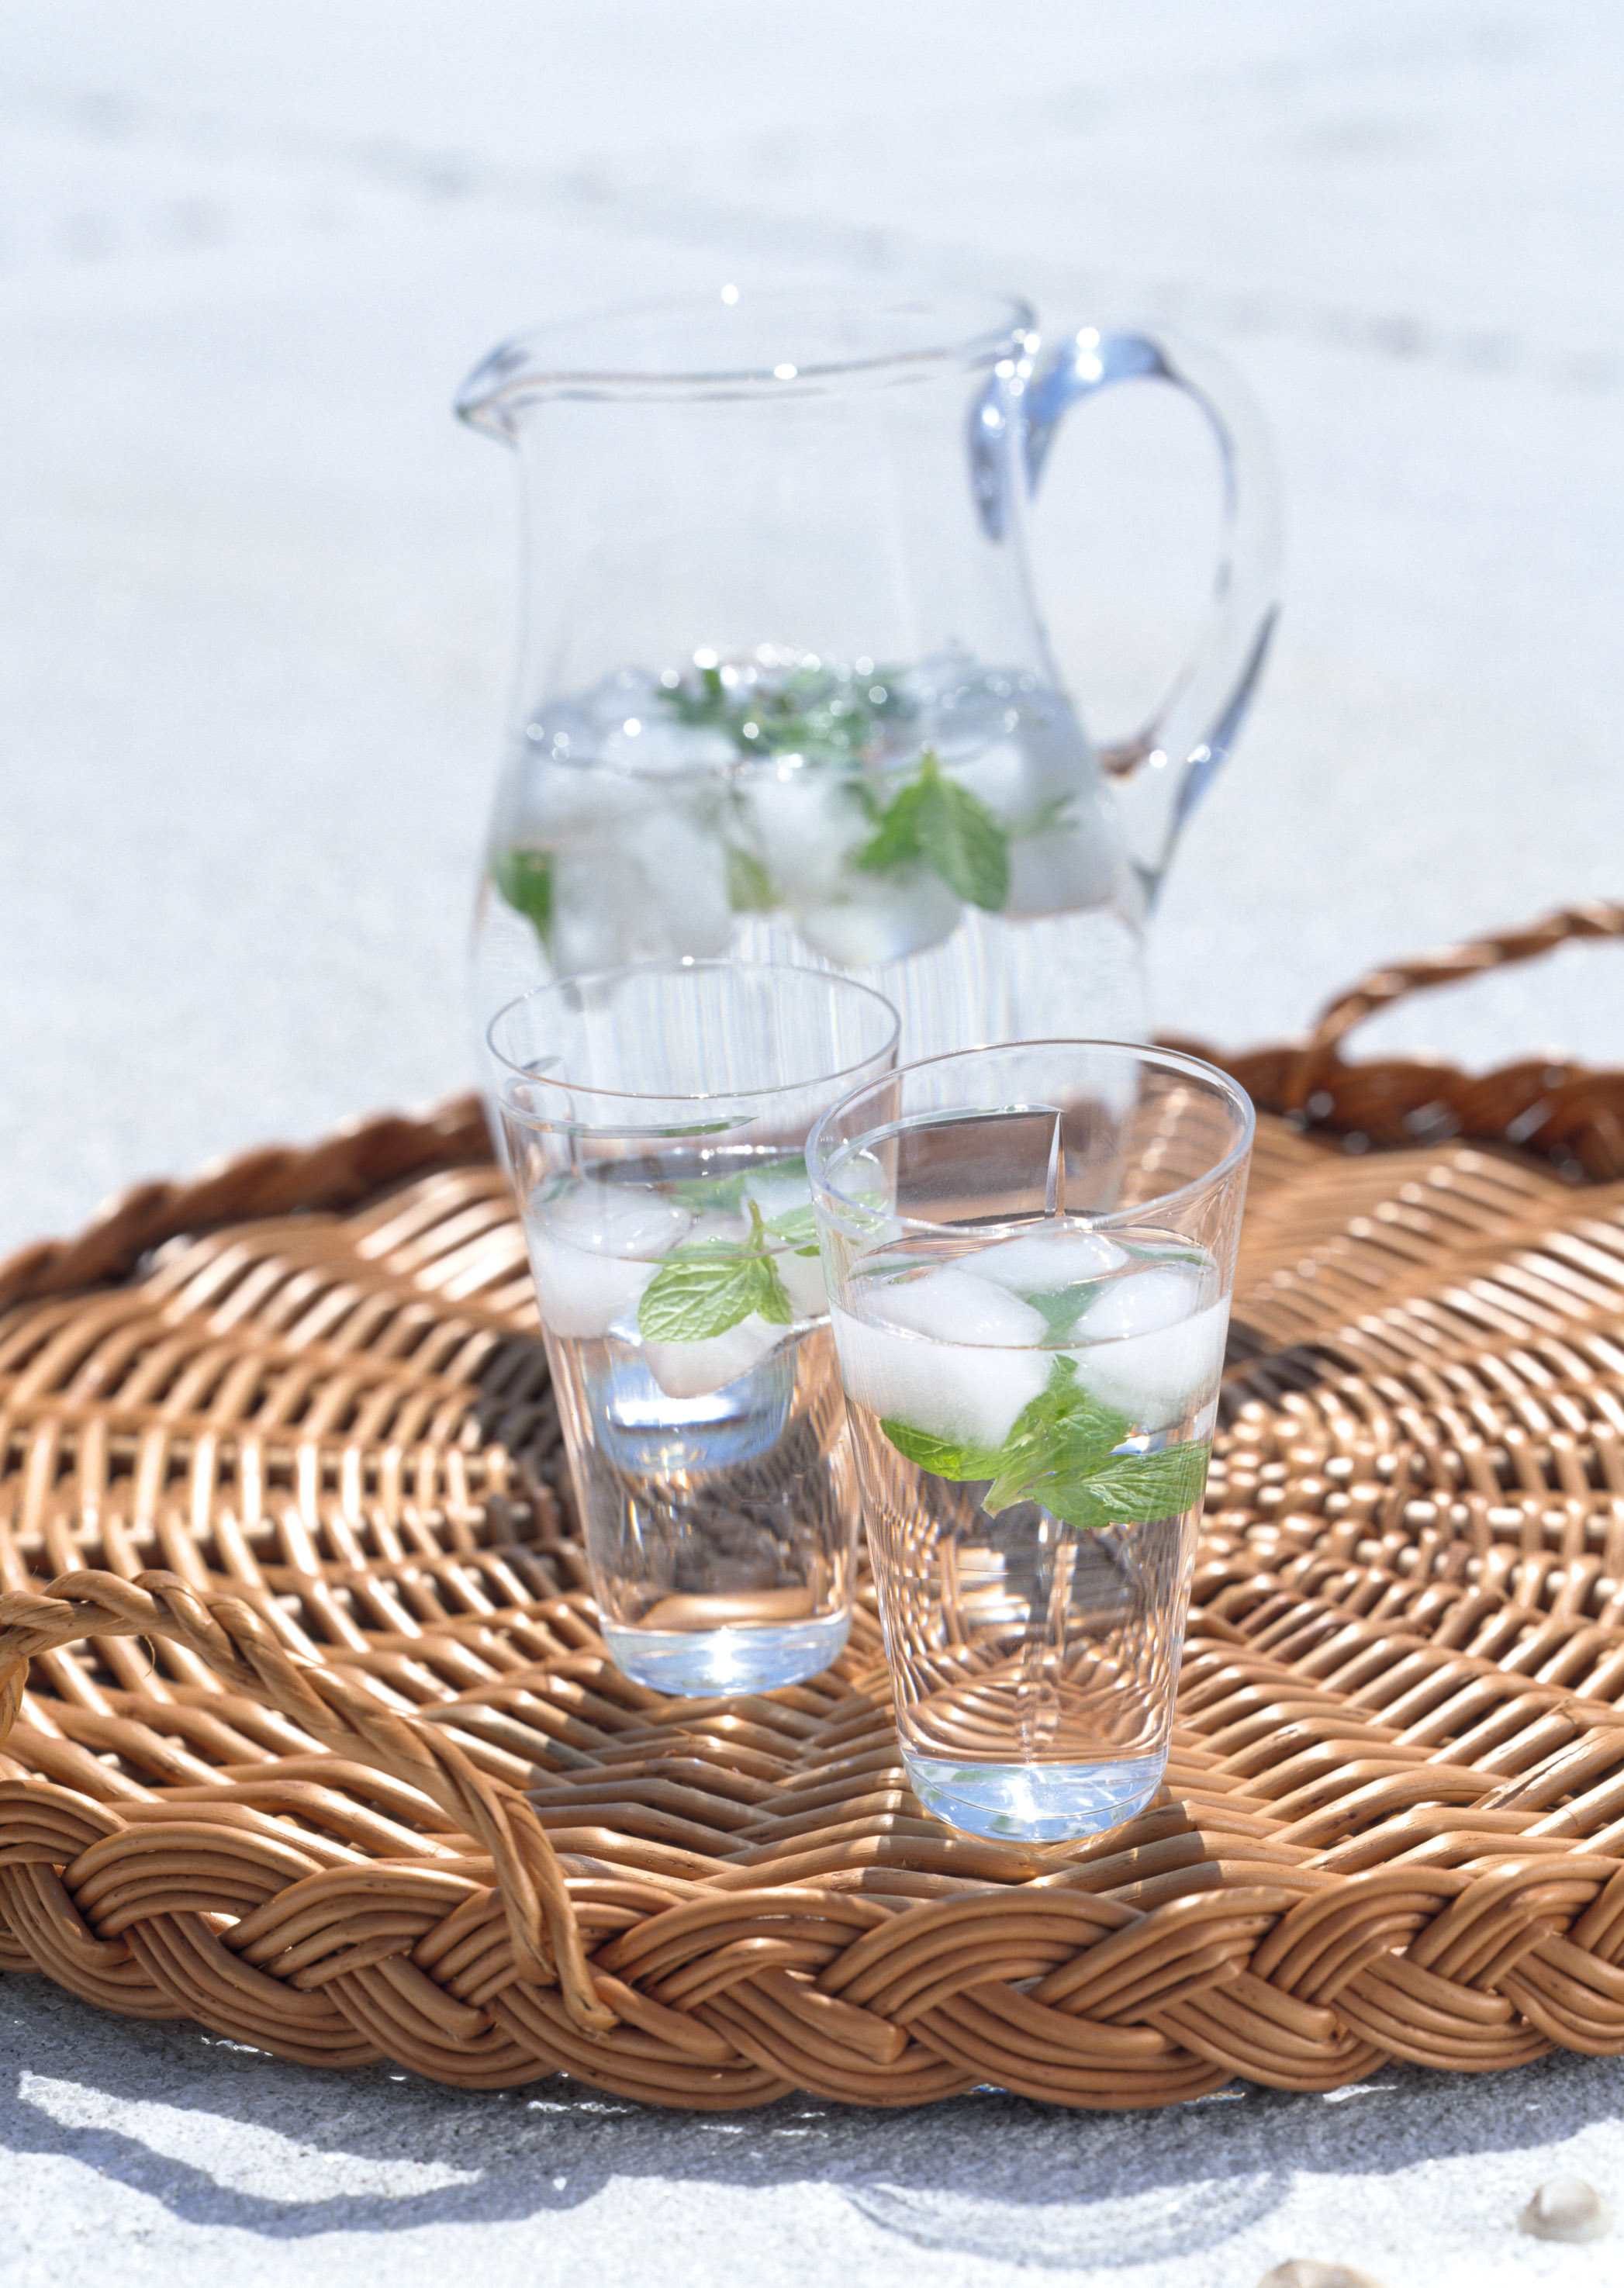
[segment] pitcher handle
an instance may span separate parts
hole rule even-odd
[[[1042,357],[1025,391],[1025,456],[1028,491],[1034,492],[1060,418],[1073,404],[1123,380],[1162,380],[1186,393],[1207,416],[1218,446],[1224,483],[1224,534],[1209,613],[1192,654],[1146,724],[1133,737],[1098,751],[1100,766],[1114,784],[1128,847],[1153,903],[1179,831],[1229,751],[1262,670],[1279,612],[1280,542],[1278,487],[1271,447],[1262,412],[1235,370],[1214,351],[1163,336],[1082,329]]]

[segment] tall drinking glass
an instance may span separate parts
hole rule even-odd
[[[1151,1801],[1166,1766],[1194,1545],[1223,1358],[1253,1118],[1248,1099],[1227,1076],[1192,1058],[1120,1044],[1048,1040],[921,1062],[859,1086],[825,1116],[808,1141],[807,1156],[907,1772],[919,1799],[949,1823],[982,1835],[1055,1840],[1116,1826]]]
[[[690,1696],[771,1689],[817,1672],[838,1655],[850,1628],[858,1503],[803,1150],[812,1124],[834,1099],[891,1069],[899,1021],[889,1002],[844,978],[796,968],[681,960],[576,977],[530,993],[499,1013],[487,1033],[509,1159],[518,1191],[594,1588],[608,1648],[625,1673],[658,1690]]]

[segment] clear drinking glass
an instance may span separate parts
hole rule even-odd
[[[809,1138],[806,1153],[907,1772],[920,1801],[950,1823],[982,1835],[1056,1840],[1118,1825],[1152,1799],[1165,1771],[1195,1538],[1224,1352],[1253,1119],[1249,1100],[1229,1077],[1192,1058],[1121,1044],[1049,1040],[934,1059],[864,1084],[831,1108]]]
[[[834,975],[773,965],[679,961],[575,977],[529,993],[498,1014],[487,1034],[510,1164],[516,1183],[604,1637],[625,1673],[662,1692],[706,1695],[773,1688],[817,1672],[838,1655],[850,1628],[858,1503],[803,1152],[809,1128],[832,1100],[892,1067],[897,1013],[875,992]]]

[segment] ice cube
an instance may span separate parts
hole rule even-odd
[[[559,854],[553,870],[553,900],[549,949],[556,972],[567,975],[612,966],[635,957],[627,949],[633,940],[640,900],[638,881],[616,852],[603,854]]]
[[[660,1389],[673,1399],[691,1399],[726,1387],[762,1362],[789,1338],[784,1327],[772,1325],[754,1313],[719,1335],[689,1342],[643,1341],[643,1356]]]
[[[807,1256],[788,1249],[773,1253],[774,1266],[788,1294],[798,1319],[820,1318],[827,1313],[828,1305],[820,1258],[816,1253]]]
[[[495,841],[498,848],[519,847],[582,851],[603,842],[620,817],[631,815],[637,806],[639,790],[618,775],[592,768],[590,760],[556,756],[548,749],[526,747],[496,822]]]
[[[1011,918],[1031,918],[1096,907],[1111,897],[1116,886],[1121,865],[1120,849],[1100,823],[1088,818],[1068,828],[1012,838],[1009,846],[1010,886],[1003,910]]]
[[[726,949],[733,926],[725,846],[718,823],[675,802],[658,799],[651,788],[639,818],[622,830],[620,848],[638,878],[639,899],[631,947],[621,958],[635,960],[721,954]]]
[[[807,945],[814,951],[849,968],[862,969],[881,965],[940,942],[950,934],[960,917],[959,900],[937,876],[917,864],[874,877],[850,873],[841,894],[797,916],[797,926]]]
[[[790,1163],[771,1164],[749,1176],[743,1187],[746,1197],[755,1201],[768,1222],[811,1207],[811,1185],[804,1162],[797,1160]]]
[[[931,1339],[866,1323],[833,1304],[830,1314],[847,1395],[881,1418],[904,1423],[927,1434],[960,1445],[994,1448],[1003,1443],[1021,1410],[1045,1387],[1051,1355],[1034,1349]]]
[[[557,972],[566,974],[632,962],[724,953],[730,940],[733,919],[727,887],[725,853],[718,834],[685,814],[680,805],[658,799],[645,787],[637,816],[619,822],[616,840],[587,853],[560,854],[555,870],[551,951]]]
[[[1126,1251],[1101,1235],[1055,1224],[960,1259],[960,1267],[966,1272],[1019,1293],[1050,1292],[1099,1279],[1129,1260]]]
[[[888,1324],[927,1337],[936,1344],[1027,1346],[1043,1342],[1046,1326],[1042,1315],[1019,1298],[954,1264],[915,1275],[886,1282],[864,1280],[861,1286],[866,1314]]]
[[[1193,1314],[1200,1301],[1200,1278],[1198,1265],[1169,1264],[1149,1267],[1114,1280],[1089,1308],[1077,1331],[1091,1341],[1104,1341],[1161,1331]]]
[[[1007,736],[995,739],[962,758],[949,751],[943,759],[951,777],[1006,823],[1038,807],[1038,798],[1034,794],[1026,750],[1017,738]]]
[[[602,735],[599,751],[603,762],[616,771],[647,777],[709,774],[729,767],[739,761],[739,751],[731,735],[717,727],[684,724],[664,702],[638,702],[638,708],[610,726]]]
[[[635,1309],[663,1253],[685,1235],[692,1219],[685,1208],[646,1188],[585,1180],[545,1199],[533,1195],[525,1214],[526,1232],[543,1319],[554,1334],[581,1339],[598,1338]]]
[[[531,1224],[526,1232],[543,1323],[556,1335],[579,1339],[601,1338],[614,1324],[635,1310],[657,1267],[654,1262],[597,1253],[555,1240]]]
[[[545,1236],[575,1248],[613,1257],[657,1259],[687,1235],[693,1220],[690,1211],[679,1203],[646,1187],[585,1180],[545,1199],[533,1198],[528,1212]]]
[[[740,782],[736,795],[745,837],[761,860],[782,902],[793,911],[823,903],[839,883],[846,854],[867,838],[865,820],[850,796],[851,781],[804,762],[758,767]]]
[[[1222,1371],[1228,1316],[1228,1304],[1220,1301],[1176,1321],[1074,1351],[1080,1382],[1104,1403],[1127,1416],[1137,1428],[1156,1429],[1172,1426],[1197,1407],[1208,1405]],[[1084,1315],[1083,1327],[1091,1331],[1098,1306]]]

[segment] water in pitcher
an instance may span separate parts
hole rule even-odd
[[[550,702],[526,724],[505,778],[476,926],[476,997],[486,1013],[535,984],[612,963],[716,955],[836,965],[872,985],[900,1010],[905,1055],[918,1056],[971,1040],[1069,1032],[1136,1038],[1146,1022],[1134,892],[1113,812],[1066,698],[1029,671],[984,666],[958,653],[909,665],[860,656],[840,663],[768,644],[736,659],[701,651],[681,668],[622,670],[576,698]]]
[[[981,1248],[928,1238],[888,1243],[855,1265],[834,1317],[909,1776],[922,1800],[955,1825],[986,1834],[1057,1839],[1130,1817],[1160,1784],[1227,1316],[1216,1266],[1205,1251],[1153,1230],[1111,1236],[1062,1215]]]

